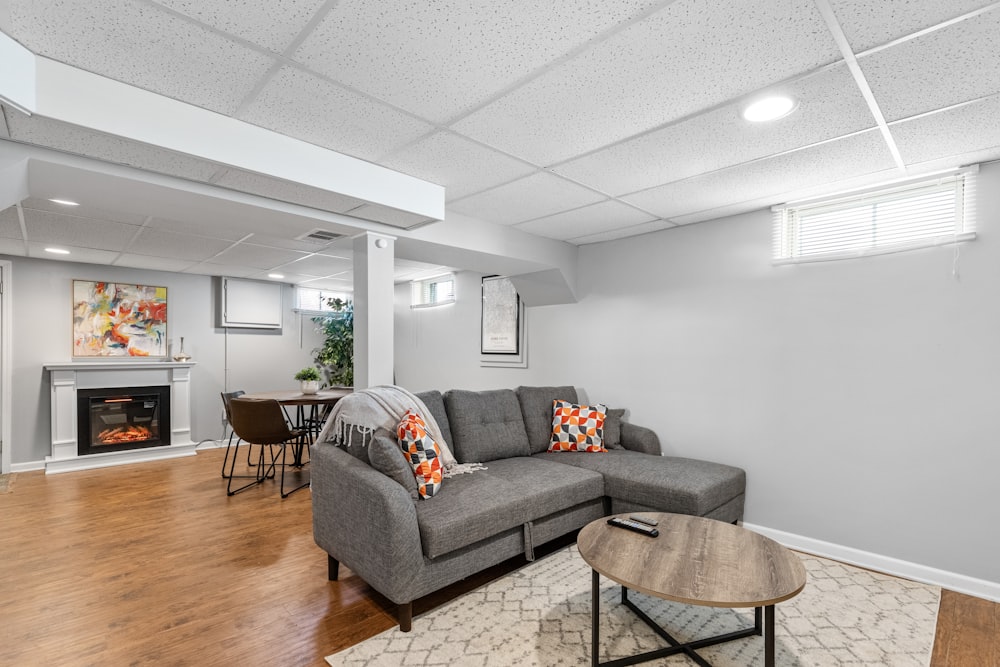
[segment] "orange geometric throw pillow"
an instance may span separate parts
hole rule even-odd
[[[443,477],[443,469],[440,449],[435,441],[428,435],[426,424],[418,414],[407,411],[397,428],[397,436],[401,449],[412,467],[417,482],[419,495],[423,499],[431,498],[440,490]]]
[[[548,451],[606,452],[603,442],[603,433],[607,412],[607,406],[596,404],[592,406],[580,405],[561,400],[553,400],[552,437]]]

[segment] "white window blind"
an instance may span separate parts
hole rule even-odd
[[[978,168],[973,167],[857,193],[774,207],[774,263],[788,263],[831,260],[900,251],[975,239],[975,178]]]
[[[423,308],[455,303],[455,281],[454,274],[446,274],[440,276],[411,282],[411,308]]]
[[[345,301],[349,299],[349,295],[342,292],[297,286],[295,289],[296,299],[296,304],[295,309],[302,312],[315,313],[331,312],[332,310],[327,303],[328,299],[339,298]]]

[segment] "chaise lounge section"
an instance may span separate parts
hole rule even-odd
[[[369,446],[338,446],[322,442],[312,445],[312,493],[314,540],[329,555],[329,578],[336,581],[341,562],[375,589],[398,605],[400,630],[410,631],[414,600],[519,554],[532,561],[534,547],[576,530],[607,514],[645,510],[691,514],[733,523],[742,519],[746,479],[742,469],[693,459],[662,456],[654,431],[612,419],[606,427],[610,448],[618,438],[620,446],[605,453],[547,452],[552,431],[552,400],[578,401],[576,389],[568,387],[520,387],[516,390],[426,392],[418,395],[441,428],[442,436],[460,463],[482,463],[487,469],[446,478],[433,498],[419,499],[413,474],[391,432],[377,431]]]

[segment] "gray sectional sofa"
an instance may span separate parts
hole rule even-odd
[[[315,443],[311,450],[314,541],[329,555],[329,579],[336,580],[341,562],[399,607],[400,630],[411,630],[412,601],[521,553],[532,561],[533,548],[609,514],[644,510],[682,513],[735,522],[743,518],[745,472],[739,468],[692,459],[662,456],[657,436],[651,430],[618,420],[621,411],[613,412],[605,430],[610,449],[607,453],[548,452],[554,399],[578,402],[574,387],[520,387],[516,390],[426,392],[418,395],[438,422],[443,437],[460,463],[482,462],[487,469],[444,479],[440,490],[432,498],[419,500],[410,466],[398,452],[394,434],[378,430],[368,447]]]

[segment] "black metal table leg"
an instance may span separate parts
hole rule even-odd
[[[600,609],[599,573],[595,570],[592,570],[592,663],[592,667],[597,667],[599,664],[599,627]]]
[[[774,667],[775,661],[775,610],[774,605],[769,605],[764,608],[764,618],[765,667]]]

